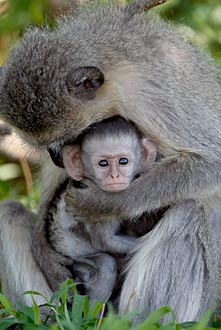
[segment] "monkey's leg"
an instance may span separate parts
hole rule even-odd
[[[76,262],[74,265],[74,271],[83,282],[85,288],[86,293],[89,297],[91,302],[95,299],[102,301],[105,301],[111,294],[113,290],[116,283],[117,275],[117,265],[115,259],[111,256],[105,253],[97,253],[99,254],[89,256],[87,257],[83,257],[77,258]]]
[[[47,241],[45,235],[45,231],[41,218],[41,223],[39,223],[34,232],[33,237],[31,248],[32,253],[40,269],[47,281],[49,285],[52,289],[54,291],[59,289],[60,284],[68,278],[72,278],[72,274],[66,266],[69,266],[73,264],[73,260],[64,256],[60,253],[55,250]],[[59,243],[62,247],[63,242],[66,238],[65,235]],[[68,251],[67,249],[66,255]]]
[[[128,266],[126,278],[124,282],[120,299],[119,311],[122,313],[132,310],[139,310],[142,314],[140,318],[145,318],[148,312],[165,305],[170,306],[175,312],[179,322],[194,320],[198,319],[202,312],[216,303],[219,287],[218,281],[219,275],[217,253],[217,243],[212,234],[205,210],[202,204],[189,200],[170,208],[152,231],[141,238],[141,241],[136,250]]]
[[[20,203],[12,201],[5,201],[0,204],[0,246],[1,250],[0,257],[0,267],[2,286],[2,291],[9,299],[13,304],[18,300],[28,305],[32,305],[32,300],[30,295],[20,295],[27,290],[32,290],[40,292],[49,298],[51,297],[52,293],[43,275],[39,269],[31,253],[31,227],[36,216],[24,208]],[[45,303],[44,299],[39,296],[34,296],[38,304]]]

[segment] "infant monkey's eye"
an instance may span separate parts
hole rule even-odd
[[[107,160],[100,160],[98,164],[100,167],[107,167],[109,165]]]
[[[119,164],[122,165],[127,165],[129,161],[128,160],[127,158],[120,158],[119,160]]]

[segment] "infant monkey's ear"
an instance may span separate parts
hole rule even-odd
[[[144,163],[144,167],[148,168],[149,167],[155,162],[157,154],[157,146],[147,138],[142,138],[142,141],[141,141],[143,148]]]
[[[68,91],[76,98],[82,100],[90,100],[95,99],[96,95],[96,91],[103,85],[104,81],[104,76],[102,72],[96,67],[79,67],[68,74],[67,81],[66,80]]]
[[[66,145],[63,149],[63,160],[64,166],[67,172],[70,177],[77,181],[81,181],[83,178],[83,165],[80,156],[80,150],[79,146],[75,145]]]

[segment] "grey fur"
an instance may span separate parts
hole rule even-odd
[[[216,72],[210,60],[182,37],[170,24],[147,17],[142,13],[137,15],[128,13],[128,9],[109,7],[104,9],[96,7],[79,12],[77,16],[64,19],[54,31],[46,29],[30,29],[19,46],[13,50],[6,65],[0,85],[0,112],[4,119],[17,129],[29,144],[60,150],[59,146],[72,138],[76,137],[86,128],[93,123],[114,115],[120,115],[131,120],[144,135],[152,138],[163,158],[146,175],[132,184],[128,190],[108,197],[91,182],[84,191],[84,200],[95,214],[98,209],[132,218],[146,212],[168,205],[177,205],[168,212],[154,232],[156,237],[168,237],[167,246],[163,238],[157,245],[146,238],[137,253],[133,256],[127,273],[121,298],[120,312],[132,308],[140,308],[146,312],[160,304],[171,304],[177,314],[178,321],[197,319],[202,310],[214,303],[218,292],[218,263],[216,257],[216,243],[207,227],[210,212],[213,208],[220,209],[221,160],[221,111],[221,90],[216,78]],[[96,98],[89,100],[78,100],[67,90],[67,78],[70,72],[80,67],[95,67],[100,69],[105,79],[103,84],[96,93]],[[173,232],[179,233],[184,219],[186,219],[190,234],[176,243],[177,248],[172,252],[169,242],[173,240]],[[193,260],[197,262],[194,276],[187,261],[186,244],[195,244]],[[43,187],[44,193],[43,204],[53,182],[51,174]],[[138,303],[137,296],[130,296],[130,289],[136,278],[139,285],[135,292],[140,298]],[[171,277],[171,265],[175,267],[173,286],[169,287],[164,285]],[[197,299],[189,301],[189,297],[196,293],[196,288],[201,293],[211,291],[206,297],[197,295]],[[167,224],[171,231],[162,232],[161,228]],[[76,196],[76,205],[81,208],[81,199]],[[188,200],[194,200],[195,206],[189,207]],[[161,270],[165,274],[165,281],[161,281]],[[154,254],[148,255],[150,244]],[[153,276],[148,276],[151,265]],[[134,267],[140,263],[140,272]],[[153,290],[153,295],[149,296],[149,290]],[[145,2],[139,1],[142,8]],[[185,270],[185,277],[180,280]],[[183,211],[177,213],[177,208]],[[203,208],[205,215],[200,212]],[[165,269],[161,269],[161,262]]]
[[[135,245],[137,241],[135,237],[129,237],[122,235],[116,235],[119,228],[120,223],[113,214],[107,215],[91,214],[86,205],[84,211],[72,206],[75,196],[76,190],[80,192],[84,189],[79,187],[75,188],[71,179],[58,188],[43,217],[44,228],[37,229],[37,233],[34,237],[32,247],[33,254],[42,271],[53,290],[58,289],[60,283],[68,277],[73,277],[68,271],[60,273],[56,266],[54,267],[54,259],[55,251],[59,253],[61,257],[64,256],[68,257],[74,262],[73,269],[74,273],[78,275],[79,281],[83,282],[87,287],[86,292],[89,296],[91,300],[95,299],[104,300],[110,295],[114,288],[116,282],[117,272],[116,260],[105,252],[116,254],[128,253]],[[46,243],[43,242],[42,237],[45,233]]]
[[[5,201],[0,203],[0,241],[1,283],[1,289],[13,305],[18,300],[28,305],[32,305],[32,299],[30,295],[21,295],[24,291],[33,290],[43,293],[47,297],[51,298],[52,292],[38,266],[33,258],[31,251],[32,237],[33,230],[37,216],[26,210],[20,203],[12,201]],[[42,304],[46,302],[41,296],[36,296],[35,299],[37,303]]]
[[[168,210],[153,230],[141,238],[140,244],[136,247],[136,251],[128,266],[126,279],[123,285],[121,296],[119,309],[121,313],[136,309],[142,314],[139,318],[145,318],[147,311],[152,311],[161,306],[165,305],[165,296],[167,305],[175,309],[178,316],[178,320],[188,320],[199,319],[203,312],[210,307],[215,307],[218,292],[218,288],[220,288],[218,262],[218,240],[213,240],[210,225],[208,222],[205,208],[201,203],[190,200],[181,203]],[[145,272],[142,271],[145,264]],[[133,272],[136,268],[136,274]]]
[[[126,235],[119,235],[120,226],[124,219],[116,214],[99,212],[93,213],[87,207],[87,202],[82,209],[78,209],[75,202],[75,195],[80,194],[84,197],[84,192],[85,186],[69,178],[60,184],[46,207],[43,216],[43,228],[41,224],[35,234],[33,241],[32,250],[34,257],[53,290],[57,290],[61,281],[72,274],[67,271],[61,272],[53,265],[54,255],[56,250],[60,255],[70,257],[75,263],[73,272],[78,273],[78,268],[79,259],[81,259],[81,274],[80,279],[85,281],[84,268],[84,264],[83,259],[92,264],[99,260],[99,264],[93,273],[93,288],[94,294],[91,289],[86,291],[92,301],[96,296],[96,299],[104,300],[110,295],[115,285],[117,274],[117,267],[115,259],[108,254],[116,255],[129,253],[135,246],[137,239]],[[100,182],[94,169],[94,165],[91,158],[94,153],[110,153],[109,144],[115,140],[121,146],[121,150],[128,154],[132,152],[130,162],[132,170],[132,174],[126,173],[128,177],[128,184],[132,181],[135,175],[141,171],[148,170],[155,160],[144,159],[141,138],[134,126],[130,123],[119,118],[106,121],[100,124],[96,124],[78,138],[79,155],[84,171],[84,176],[90,178],[97,184]],[[91,280],[90,276],[86,276],[87,280],[87,287]],[[65,154],[65,157],[71,160],[71,154]],[[88,273],[88,268],[86,264],[86,273]]]

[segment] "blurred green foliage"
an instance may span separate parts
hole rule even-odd
[[[0,33],[17,32],[24,29],[27,26],[31,24],[40,24],[45,21],[44,12],[47,7],[46,0],[39,0],[35,1],[25,0],[9,0],[5,1],[0,1],[0,11],[2,11],[0,22]]]
[[[155,9],[155,10],[160,11],[161,16],[167,19],[183,25],[183,29],[194,43],[205,50],[210,52],[220,66],[221,66],[221,0],[172,0],[164,5]]]
[[[7,176],[2,181],[0,178],[0,200],[10,199],[15,200],[22,202],[22,204],[33,211],[36,211],[37,207],[37,204],[39,200],[39,184],[37,180],[34,181],[29,192],[27,189],[25,181],[22,175],[18,175],[18,176],[12,179],[6,180]],[[4,160],[6,165],[8,160],[6,157]],[[12,164],[17,166],[20,171],[19,164]],[[1,165],[0,167],[0,173],[1,171]],[[9,171],[10,173],[10,168]]]

